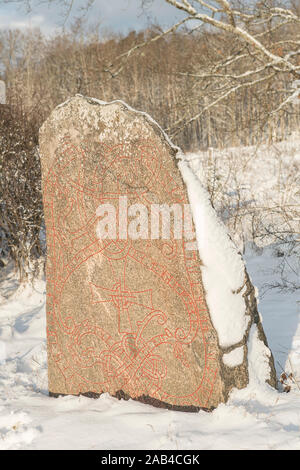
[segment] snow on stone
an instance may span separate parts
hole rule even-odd
[[[1,80],[0,81],[0,104],[6,104],[6,89],[5,82]]]
[[[252,387],[266,386],[266,382],[270,377],[269,359],[270,355],[270,351],[260,339],[259,340],[257,327],[254,323],[251,327],[249,336],[248,345],[249,386]]]
[[[245,304],[243,296],[244,291],[243,286],[245,280],[244,275],[244,264],[242,258],[228,234],[225,227],[218,217],[211,205],[208,194],[186,161],[179,161],[179,167],[186,185],[191,206],[196,232],[199,255],[203,263],[202,270],[203,281],[206,292],[206,299],[214,327],[216,329],[221,347],[229,347],[242,340],[250,319],[245,314]]]
[[[222,359],[225,365],[229,367],[235,367],[239,365],[243,362],[244,356],[244,348],[242,347],[238,347],[227,353],[223,354],[223,355]]]

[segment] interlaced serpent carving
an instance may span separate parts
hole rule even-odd
[[[150,209],[150,203],[188,204],[184,186],[180,178],[171,174],[159,149],[150,141],[109,146],[85,142],[75,146],[65,137],[44,183],[44,204],[46,219],[48,253],[47,264],[47,328],[49,357],[55,377],[63,378],[64,388],[62,392],[71,394],[108,392],[114,394],[120,391],[134,398],[146,396],[177,406],[209,407],[217,372],[217,350],[215,333],[211,324],[204,297],[198,252],[187,248],[185,240],[99,239],[96,233],[98,217],[96,213],[99,204],[109,203],[115,205],[117,218],[123,216],[119,212],[119,198],[126,195],[131,203],[141,203]]]

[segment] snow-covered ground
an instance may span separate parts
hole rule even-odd
[[[40,282],[35,291],[18,292],[8,300],[3,300],[0,306],[0,333],[2,357],[0,368],[0,449],[176,449],[300,449],[300,391],[294,383],[289,393],[280,393],[267,388],[255,388],[250,385],[245,391],[235,391],[226,405],[221,405],[211,413],[192,414],[158,409],[132,401],[119,401],[106,395],[96,400],[83,397],[67,397],[55,399],[47,397],[47,363],[45,337],[45,302],[44,283]],[[285,294],[269,289],[260,302],[260,311],[263,317],[265,330],[274,355],[279,375],[281,371],[279,364],[289,372],[293,366],[295,378],[300,377],[300,305],[295,294]],[[266,249],[262,255],[255,255],[252,250],[247,253],[247,265],[255,284],[260,287],[273,277],[272,269],[279,258],[274,257],[271,249]],[[2,291],[5,295],[14,282],[12,276],[2,283]]]
[[[83,397],[63,397],[56,399],[47,396],[47,359],[45,337],[45,282],[40,280],[33,288],[19,289],[12,270],[7,269],[0,272],[0,449],[204,449],[300,449],[300,306],[299,291],[286,292],[279,289],[266,289],[265,285],[277,283],[278,277],[276,271],[282,261],[282,253],[278,256],[278,245],[267,243],[260,249],[247,243],[244,257],[252,280],[259,290],[259,308],[268,340],[274,356],[279,378],[283,369],[288,373],[293,372],[293,380],[287,381],[291,386],[290,392],[275,391],[268,386],[255,381],[258,351],[250,351],[251,377],[248,387],[241,391],[234,390],[228,403],[220,406],[211,413],[201,412],[193,414],[158,409],[132,401],[120,401],[105,395],[96,400]],[[239,176],[242,189],[257,184],[257,192],[266,203],[268,195],[276,198],[276,170],[271,180],[263,176],[256,166],[249,163],[246,172]],[[280,165],[280,178],[290,175],[290,165],[294,164],[290,158],[291,152],[287,152],[287,157]],[[294,278],[293,255],[289,252],[286,275]],[[201,168],[201,155],[193,155],[195,169],[199,172]],[[274,165],[268,155],[263,168]],[[260,158],[263,163],[263,153]]]
[[[274,235],[284,236],[292,230],[299,234],[300,208],[299,204],[300,198],[300,134],[293,134],[287,140],[269,145],[229,148],[221,150],[210,149],[206,152],[191,153],[186,156],[194,172],[205,187],[209,190],[214,207],[227,225],[233,238],[240,249],[244,248],[245,243],[255,235],[256,244],[263,246],[274,242]]]

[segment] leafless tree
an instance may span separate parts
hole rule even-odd
[[[210,65],[203,70],[202,65],[196,66],[194,72],[182,71],[183,75],[194,80],[194,86],[198,86],[199,92],[196,98],[200,104],[199,111],[191,115],[189,105],[185,115],[180,117],[168,130],[173,136],[181,132],[184,127],[196,121],[210,109],[227,102],[232,97],[238,97],[241,91],[247,89],[255,92],[258,87],[264,86],[266,103],[273,94],[278,96],[277,100],[272,99],[273,107],[267,105],[264,117],[252,125],[255,133],[255,125],[261,126],[284,112],[294,112],[290,105],[299,102],[300,88],[300,6],[299,1],[292,2],[289,9],[286,2],[281,5],[272,0],[266,0],[248,3],[225,0],[163,0],[176,9],[182,11],[186,16],[180,21],[150,40],[155,41],[179,28],[184,24],[192,23],[192,27],[187,32],[196,31],[203,26],[207,26],[207,32],[218,31],[222,35],[209,35],[212,39],[208,53],[210,57]],[[227,43],[228,47],[228,53],[218,58],[218,39]],[[145,43],[135,45],[118,59],[127,59],[139,48],[144,47]],[[122,70],[123,63],[116,67],[110,66],[112,76]]]

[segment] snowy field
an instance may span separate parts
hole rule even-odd
[[[257,380],[259,361],[256,351],[250,351],[250,382],[245,390],[232,392],[229,402],[220,406],[212,412],[186,413],[158,409],[132,401],[119,401],[106,395],[96,400],[83,397],[73,397],[49,398],[47,394],[47,362],[45,332],[45,281],[38,281],[34,288],[20,288],[10,267],[0,270],[0,449],[176,449],[300,449],[300,304],[299,291],[283,291],[279,288],[268,289],[267,285],[276,284],[282,260],[282,252],[278,257],[278,245],[264,238],[259,248],[245,241],[245,237],[237,237],[237,244],[243,238],[247,267],[253,282],[259,291],[259,308],[268,340],[274,356],[278,378],[283,370],[293,374],[293,379],[287,381],[291,388],[290,392],[276,391]],[[300,140],[279,146],[277,153],[259,151],[251,160],[251,151],[244,149],[248,164],[244,170],[229,176],[226,172],[229,154],[218,154],[218,162],[222,171],[216,180],[226,179],[229,198],[235,197],[234,183],[246,193],[240,200],[251,201],[255,200],[255,204],[273,207],[277,204],[276,197],[284,197],[288,206],[295,196],[291,182],[295,163],[300,164]],[[193,169],[201,178],[207,169],[203,164],[204,154],[188,155],[193,161]],[[293,252],[287,252],[286,259],[288,268],[284,271],[287,278],[297,283]],[[239,224],[244,224],[244,234],[248,231],[249,220],[245,217],[239,217]],[[223,199],[216,199],[216,208],[222,210],[218,206],[218,201],[224,203]]]

